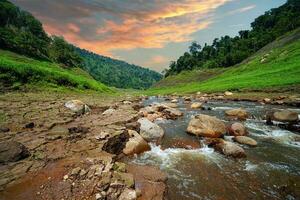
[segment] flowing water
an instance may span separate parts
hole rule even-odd
[[[217,199],[232,200],[237,199],[241,200],[256,199],[287,199],[289,200],[300,199],[300,143],[295,141],[294,138],[298,133],[281,129],[277,126],[267,126],[262,118],[267,111],[273,109],[288,109],[284,106],[259,105],[261,104],[246,102],[230,102],[212,101],[204,105],[213,109],[211,110],[190,110],[190,104],[184,104],[181,99],[178,104],[181,111],[184,112],[184,116],[176,120],[166,120],[157,122],[165,131],[165,135],[160,146],[151,143],[151,150],[134,158],[131,162],[143,165],[148,164],[157,166],[168,175],[168,191],[167,196],[169,200],[195,199],[212,200]],[[172,142],[180,140],[193,140],[201,143],[201,139],[187,134],[185,131],[191,116],[200,113],[216,116],[221,119],[226,123],[231,122],[224,114],[224,110],[244,107],[253,117],[244,122],[250,133],[249,136],[258,142],[258,146],[254,148],[243,146],[247,154],[247,158],[238,160],[225,157],[212,149],[202,144],[201,148],[191,150],[179,148],[171,148]],[[144,102],[145,106],[157,102],[164,102],[163,98],[152,97]],[[300,109],[289,108],[299,113]]]

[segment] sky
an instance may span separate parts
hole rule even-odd
[[[168,67],[170,61],[175,60],[187,50],[192,41],[196,41],[202,44],[206,43],[210,44],[214,38],[226,35],[233,36],[237,35],[240,30],[250,29],[250,24],[254,19],[268,10],[284,4],[287,0],[13,0],[11,1],[23,9],[29,11],[43,23],[44,28],[49,35],[58,35],[62,36],[69,42],[77,46],[99,54],[126,61],[130,63],[153,69],[159,72]]]

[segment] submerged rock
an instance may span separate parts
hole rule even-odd
[[[274,112],[273,116],[273,120],[283,122],[291,122],[289,123],[297,122],[299,119],[298,113],[296,112],[291,111],[287,110],[282,111]]]
[[[216,138],[221,137],[225,132],[226,134],[226,127],[224,123],[219,119],[215,117],[210,116],[201,114],[194,116],[189,123],[187,128],[187,132],[198,136]]]
[[[149,145],[137,132],[132,130],[128,130],[128,133],[130,137],[128,142],[126,144],[125,148],[123,149],[123,153],[126,155],[130,155],[137,154],[141,153],[145,151],[150,150],[150,146]]]
[[[163,137],[164,133],[164,130],[159,126],[150,121],[146,118],[142,118],[137,121],[141,124],[140,129],[140,134],[146,141],[150,141],[157,140]]]
[[[228,116],[237,118],[243,120],[247,119],[249,115],[248,114],[246,110],[241,108],[237,108],[239,109],[234,109],[225,111],[225,114]]]
[[[69,109],[77,114],[84,114],[90,112],[91,110],[86,104],[79,100],[71,100],[65,103],[65,107]]]
[[[257,146],[257,142],[253,139],[249,137],[245,136],[237,136],[233,138],[233,140],[241,144],[243,144],[251,146]]]
[[[231,136],[243,136],[248,135],[248,132],[243,124],[236,122],[232,124],[228,127],[228,131]]]
[[[191,108],[193,109],[197,109],[202,107],[202,103],[198,102],[194,102],[196,103],[192,103]]]
[[[30,154],[27,148],[22,144],[18,142],[14,141],[7,141],[5,142],[1,142],[0,145],[0,163],[13,162],[18,161],[25,158],[29,156]]]
[[[235,158],[239,158],[246,157],[246,155],[244,149],[236,144],[235,144],[232,142],[227,141],[223,141],[215,145],[215,149],[220,152],[227,156],[230,156]]]

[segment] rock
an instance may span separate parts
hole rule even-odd
[[[201,95],[201,92],[198,92],[195,94],[200,95]]]
[[[128,188],[130,188],[134,186],[134,179],[132,174],[128,173],[118,172],[114,172],[113,175],[112,182],[115,182],[120,181],[125,184]]]
[[[228,127],[228,131],[231,136],[243,136],[248,135],[248,132],[243,124],[236,122],[232,124]]]
[[[191,101],[191,97],[185,97],[183,98],[185,102],[190,102]]]
[[[173,139],[170,146],[173,148],[177,148],[192,149],[199,149],[201,146],[199,142],[200,141],[196,141],[191,139],[180,138],[176,138],[174,139]]]
[[[127,123],[126,122],[125,127],[130,130],[134,130],[138,132],[140,131],[140,124],[137,122],[130,122],[132,123]]]
[[[171,103],[178,103],[178,100],[177,99],[173,99],[172,98]]]
[[[141,124],[140,129],[140,134],[145,140],[149,142],[150,141],[156,140],[162,138],[164,134],[164,130],[159,126],[150,121],[146,118],[142,118],[137,121]]]
[[[6,141],[0,143],[0,163],[14,162],[28,157],[30,154],[27,148],[22,144],[18,142],[14,141]]]
[[[119,172],[125,172],[126,170],[126,164],[121,162],[115,162],[112,167],[113,170]]]
[[[248,116],[248,115],[247,111],[241,108],[237,109],[234,109],[225,111],[225,113],[227,116],[234,117],[239,119],[244,120],[249,117]]]
[[[218,144],[224,142],[224,140],[220,138],[205,138],[203,142],[205,142],[203,143],[210,147],[214,147]]]
[[[264,98],[263,101],[265,103],[270,103],[271,101],[272,100],[268,98]]]
[[[112,200],[118,200],[120,195],[123,191],[125,189],[125,185],[121,183],[117,182],[113,183],[111,183],[108,191],[107,192],[107,199]]]
[[[123,101],[123,104],[126,105],[131,105],[133,103],[129,101]]]
[[[0,133],[3,132],[1,133],[9,132],[11,130],[9,128],[5,127],[0,127]]]
[[[195,116],[194,116],[189,123],[187,128],[187,132],[198,136],[216,138],[221,137],[226,131],[226,127],[224,123],[220,120],[218,118],[206,115],[200,114]]]
[[[166,174],[162,172],[156,167],[148,166],[135,165],[129,164],[131,165],[127,165],[127,171],[133,175],[135,182],[135,189],[141,191],[141,196],[138,198],[143,199],[160,200],[165,199],[164,196],[166,192],[166,186],[165,181],[166,183],[167,178]]]
[[[107,115],[108,116],[113,114],[116,110],[111,108],[106,110],[101,114],[103,115]]]
[[[223,141],[215,145],[216,150],[222,153],[227,156],[230,156],[235,158],[239,158],[246,157],[246,156],[245,152],[243,148],[237,145],[232,142],[227,141]]]
[[[106,132],[102,131],[104,132],[102,132],[94,137],[96,138],[94,139],[100,140],[107,139],[105,138],[109,137],[110,133]]]
[[[137,195],[135,190],[126,188],[124,190],[119,197],[119,200],[135,200],[137,199]]]
[[[257,142],[253,139],[245,136],[237,136],[233,138],[233,140],[241,144],[245,144],[251,146],[257,146]]]
[[[89,132],[89,128],[80,126],[76,127],[74,127],[68,128],[70,134],[79,133],[83,133],[84,134]]]
[[[148,114],[146,118],[152,122],[154,122],[156,119],[161,117],[162,116],[156,113],[152,114]]]
[[[273,116],[273,120],[283,122],[291,122],[289,123],[297,122],[299,119],[298,113],[296,112],[291,111],[287,110],[282,111],[274,112]]]
[[[30,129],[34,128],[35,125],[34,122],[31,122],[27,124],[26,123],[25,128],[29,128]]]
[[[146,106],[148,107],[141,108],[139,112],[142,116],[146,117],[148,114],[152,114],[156,112],[157,111],[153,108],[155,107],[150,106]]]
[[[81,172],[81,168],[79,167],[77,167],[73,169],[70,174],[72,176],[76,176]]]
[[[226,96],[232,96],[234,94],[231,92],[227,91],[223,94]]]
[[[142,152],[150,150],[150,146],[148,144],[137,132],[132,130],[128,130],[128,133],[130,137],[128,142],[126,144],[125,148],[123,149],[123,153],[127,155],[130,155],[142,153]]]
[[[175,103],[163,103],[163,106],[166,108],[176,108],[179,106]]]
[[[82,115],[80,114],[85,114],[91,111],[91,110],[86,104],[79,100],[71,100],[65,103],[65,107],[69,109],[77,114]]]
[[[196,102],[194,103],[192,103],[191,108],[193,109],[197,109],[202,107],[202,103]]]
[[[108,139],[108,140],[103,146],[102,150],[103,150],[109,153],[114,154],[118,154],[122,153],[123,149],[125,148],[126,144],[129,139],[129,135],[127,131],[125,131],[120,134],[112,137]]]
[[[183,116],[183,113],[180,111],[174,108],[168,108],[163,111],[164,116],[168,119],[172,119],[174,120],[181,116]]]

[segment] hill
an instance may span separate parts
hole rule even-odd
[[[222,92],[228,90],[234,91],[251,90],[259,91],[268,90],[274,90],[284,88],[287,90],[294,88],[294,86],[299,93],[300,77],[300,28],[279,38],[275,41],[267,45],[259,51],[257,53],[240,64],[233,67],[226,68],[208,69],[185,72],[167,77],[161,81],[154,87],[147,91],[150,94],[169,94],[177,92],[178,93],[191,93],[199,91],[208,92]]]
[[[144,89],[148,88],[161,79],[162,75],[154,71],[134,65],[126,63],[126,62],[99,55],[82,49],[76,48],[77,51],[83,59],[84,63],[82,68],[88,72],[97,80],[105,84],[119,88],[125,88]]]
[[[86,72],[79,68],[70,68],[62,67],[61,65],[47,61],[42,61],[30,58],[8,51],[0,50],[0,90],[17,89],[21,86],[28,86],[38,88],[38,89],[55,88],[61,89],[66,88],[80,89],[84,90],[88,89],[103,92],[113,92],[112,89],[99,82],[95,80]]]

